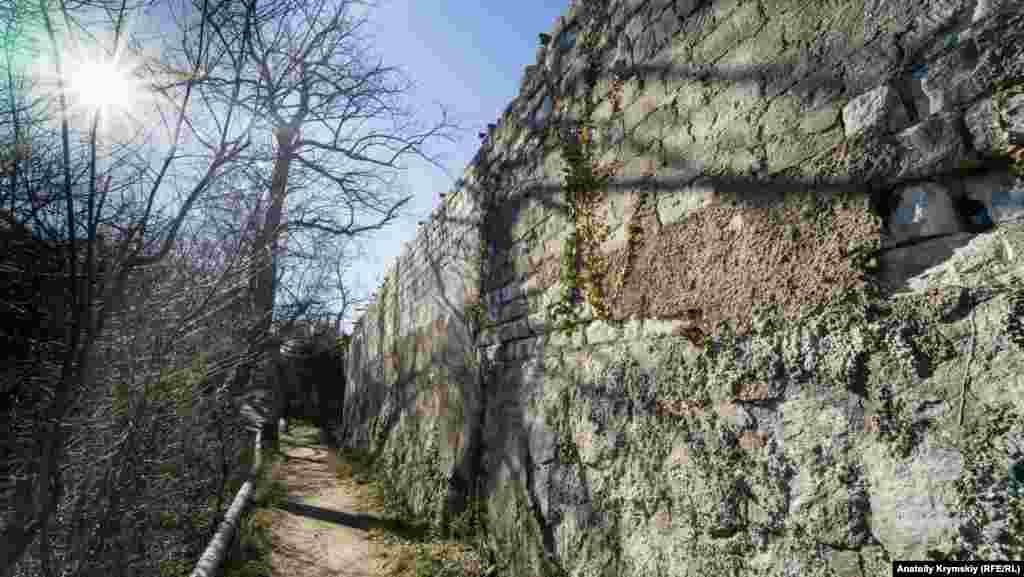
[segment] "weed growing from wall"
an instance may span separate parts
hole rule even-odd
[[[994,123],[997,130],[1006,147],[1006,151],[1011,160],[1011,170],[1018,178],[1024,178],[1024,142],[1019,141],[1024,135],[1014,134],[1010,131],[1009,108],[1009,99],[1015,96],[1024,95],[1024,84],[1017,84],[1002,87],[997,90],[994,97]]]
[[[586,76],[587,83],[582,114],[572,129],[561,134],[560,144],[563,162],[563,187],[573,228],[563,244],[560,262],[562,289],[559,300],[548,307],[548,313],[556,329],[567,331],[580,322],[575,304],[580,293],[591,306],[597,319],[607,320],[612,315],[602,288],[609,266],[600,246],[608,237],[608,226],[597,212],[604,199],[603,191],[623,163],[619,161],[597,164],[597,147],[594,136],[595,125],[592,117],[597,105],[593,98],[599,66],[592,57],[599,39],[596,33],[585,34],[580,44],[581,57],[589,60],[590,68]],[[622,80],[617,78],[613,83],[611,95],[613,118],[621,112]]]

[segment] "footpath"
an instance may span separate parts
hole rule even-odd
[[[423,532],[387,516],[380,494],[347,463],[340,462],[336,453],[319,443],[319,430],[311,426],[295,425],[280,437],[280,454],[270,467],[267,480],[280,495],[269,504],[251,511],[254,519],[269,530],[271,547],[270,564],[273,577],[360,577],[465,576],[482,575],[481,564],[465,557],[458,546],[430,540]]]

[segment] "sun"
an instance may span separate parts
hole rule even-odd
[[[128,112],[138,103],[141,93],[139,84],[131,78],[128,72],[119,68],[116,63],[99,60],[72,61],[68,76],[68,94],[72,101],[72,106],[84,111],[92,111],[99,110],[116,114]]]

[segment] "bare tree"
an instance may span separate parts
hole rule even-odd
[[[63,509],[67,497],[69,444],[73,437],[72,414],[83,392],[101,380],[97,342],[114,327],[125,337],[125,328],[106,325],[125,308],[133,271],[158,264],[171,253],[187,216],[218,175],[246,148],[248,131],[234,119],[225,120],[220,138],[208,143],[210,154],[191,187],[170,206],[157,207],[157,196],[167,197],[167,177],[173,164],[181,159],[179,139],[187,129],[186,118],[194,81],[208,56],[209,34],[206,28],[199,29],[191,76],[179,89],[176,112],[170,124],[172,140],[162,162],[153,170],[146,164],[102,168],[98,153],[97,131],[102,119],[96,110],[90,127],[73,128],[67,95],[64,36],[81,23],[75,19],[73,3],[62,3],[57,11],[44,0],[35,6],[19,2],[8,7],[20,18],[37,18],[47,33],[46,47],[57,83],[50,101],[59,129],[54,140],[24,102],[26,92],[8,51],[6,57],[7,120],[15,153],[4,166],[6,201],[12,212],[39,225],[37,232],[52,241],[26,240],[22,245],[49,255],[59,248],[65,255],[56,273],[66,280],[64,288],[46,287],[56,298],[49,304],[58,311],[54,323],[64,334],[55,336],[46,365],[56,368],[33,382],[32,402],[5,424],[9,427],[4,440],[23,439],[24,445],[5,445],[15,452],[4,462],[11,481],[0,531],[0,574],[7,574],[34,541],[40,544],[36,560],[42,574],[52,574],[62,554],[52,550],[60,527],[67,527]],[[104,6],[98,0],[90,8],[109,8],[116,46],[130,7],[123,1]],[[19,154],[17,148],[34,135],[44,146],[31,145],[31,154]],[[133,445],[128,438],[116,443],[115,460]],[[109,225],[115,244],[101,242],[100,226]],[[100,483],[111,481],[110,473],[127,474],[122,466],[92,479]],[[115,167],[127,183],[110,184]],[[142,420],[145,405],[139,405],[132,422]],[[51,216],[59,214],[60,227]],[[109,498],[122,499],[123,492]],[[144,185],[147,191],[136,195]]]
[[[452,127],[443,120],[429,129],[417,129],[397,98],[409,88],[397,70],[371,63],[356,33],[362,22],[349,12],[355,2],[276,2],[195,0],[180,9],[181,50],[146,64],[152,90],[171,105],[159,109],[168,141],[158,146],[151,130],[134,140],[105,147],[99,137],[105,118],[97,109],[86,126],[73,125],[67,93],[64,34],[88,27],[79,10],[108,14],[114,44],[119,46],[129,14],[140,8],[118,0],[61,3],[56,7],[40,2],[0,4],[18,19],[36,19],[47,33],[44,43],[57,84],[50,95],[35,98],[15,66],[10,42],[5,42],[0,130],[0,192],[14,244],[40,277],[52,278],[33,309],[57,311],[44,321],[52,334],[32,345],[38,369],[29,389],[15,392],[5,381],[3,424],[0,535],[0,576],[16,568],[39,574],[154,572],[152,547],[169,552],[184,543],[144,518],[172,513],[175,519],[192,519],[207,495],[221,495],[241,438],[228,428],[230,407],[220,382],[247,384],[265,358],[273,321],[283,325],[302,316],[343,315],[351,299],[342,284],[334,296],[327,290],[340,279],[348,240],[378,230],[393,220],[409,198],[394,194],[393,183],[403,157],[430,159],[422,146]],[[246,328],[224,344],[225,326]],[[242,202],[233,208],[222,192],[234,190]],[[205,458],[205,447],[218,447],[218,459]]]
[[[274,303],[282,301],[278,273],[284,240],[293,246],[314,237],[354,238],[378,230],[394,220],[410,198],[393,194],[394,176],[402,169],[401,160],[412,157],[437,163],[426,151],[425,144],[435,138],[451,138],[452,125],[442,110],[442,120],[428,128],[418,127],[400,100],[411,88],[398,69],[375,64],[359,31],[368,21],[355,12],[368,6],[354,0],[314,0],[310,2],[247,1],[219,3],[207,22],[217,41],[220,67],[210,67],[197,87],[211,113],[222,107],[237,106],[259,122],[256,127],[274,136],[269,147],[261,152],[257,147],[246,157],[256,194],[266,193],[265,211],[252,249],[259,273],[250,291],[252,315],[258,319],[251,342],[266,342],[265,335],[272,330]],[[251,381],[252,374],[243,368],[234,377],[239,387]],[[276,432],[269,430],[267,437],[272,443]]]

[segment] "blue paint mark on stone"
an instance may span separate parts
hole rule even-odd
[[[970,216],[971,223],[978,226],[993,226],[993,221],[987,207],[983,206]]]
[[[1018,190],[1004,190],[993,193],[992,198],[992,203],[993,207],[1004,208],[1024,208],[1024,189]]]
[[[910,72],[913,79],[919,80],[923,78],[927,75],[928,69],[926,64],[920,63],[922,64],[917,64],[912,67]]]
[[[1001,207],[1010,205],[1011,200],[1009,191],[1003,190],[992,193],[992,203],[993,207]]]
[[[909,206],[905,204],[898,208],[894,216],[894,220],[896,224],[910,224],[914,222],[914,218],[919,208],[923,210],[927,208],[928,204],[927,193],[925,190],[916,190]]]
[[[577,29],[571,29],[562,33],[559,40],[559,48],[563,51],[568,51],[574,47],[577,36]]]

